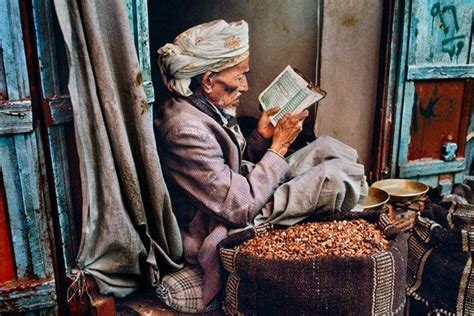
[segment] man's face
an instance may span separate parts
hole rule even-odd
[[[236,108],[240,103],[239,99],[242,92],[248,91],[248,85],[246,75],[249,71],[249,59],[247,59],[232,67],[225,69],[218,73],[213,74],[210,78],[211,86],[212,90],[208,93],[207,97],[213,104],[229,114],[235,114]]]

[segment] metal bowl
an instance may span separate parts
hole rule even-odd
[[[406,202],[413,201],[421,197],[428,191],[429,187],[423,183],[412,180],[402,179],[387,179],[385,180],[381,180],[373,183],[371,187],[377,188],[386,191],[390,196],[390,202]]]
[[[370,187],[368,191],[368,195],[363,208],[365,210],[373,210],[380,209],[388,202],[390,197],[388,193],[385,191],[377,188],[371,187]]]

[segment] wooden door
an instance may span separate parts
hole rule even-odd
[[[6,270],[1,271],[0,296],[0,313],[27,311],[33,309],[41,310],[46,313],[54,307],[56,299],[51,246],[50,211],[46,197],[48,188],[45,179],[45,166],[39,127],[34,119],[33,112],[34,105],[32,101],[23,33],[24,18],[21,14],[20,2],[15,0],[2,0],[0,7],[1,58],[0,79],[0,201],[0,233],[2,237],[2,265]]]
[[[56,304],[64,302],[67,288],[66,276],[73,267],[81,224],[80,199],[81,194],[78,159],[75,147],[72,108],[67,88],[68,71],[64,45],[56,18],[52,0],[0,0],[0,203],[0,314],[24,312],[43,315],[61,313]],[[148,14],[145,0],[125,0],[142,71],[149,104],[155,100],[151,80],[148,37]]]
[[[469,133],[474,127],[474,119],[472,115],[474,66],[473,36],[474,4],[471,0],[415,0],[399,1],[391,1],[393,13],[389,33],[389,41],[386,52],[388,66],[386,71],[383,109],[381,119],[386,122],[381,124],[383,129],[378,140],[379,148],[387,153],[379,155],[377,178],[387,176],[416,179],[434,187],[441,185],[446,194],[453,184],[462,182],[472,163],[470,155],[474,148],[467,138]],[[446,156],[445,148],[457,146],[456,158]],[[383,141],[391,143],[383,149]]]

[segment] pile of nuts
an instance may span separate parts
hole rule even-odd
[[[382,231],[375,225],[361,219],[348,221],[318,222],[301,224],[285,229],[271,231],[247,241],[238,247],[240,252],[247,253],[252,255],[269,259],[278,259],[293,260],[304,259],[319,256],[363,256],[370,255],[388,249],[389,241],[385,239]]]

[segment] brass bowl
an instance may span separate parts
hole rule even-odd
[[[370,187],[368,191],[368,195],[363,208],[365,210],[371,210],[380,209],[388,202],[390,197],[388,193],[385,191],[374,187]]]
[[[423,196],[429,189],[429,187],[423,183],[412,180],[402,179],[387,179],[385,180],[381,180],[373,183],[371,187],[377,188],[386,191],[390,196],[390,202],[406,202],[413,201]]]

